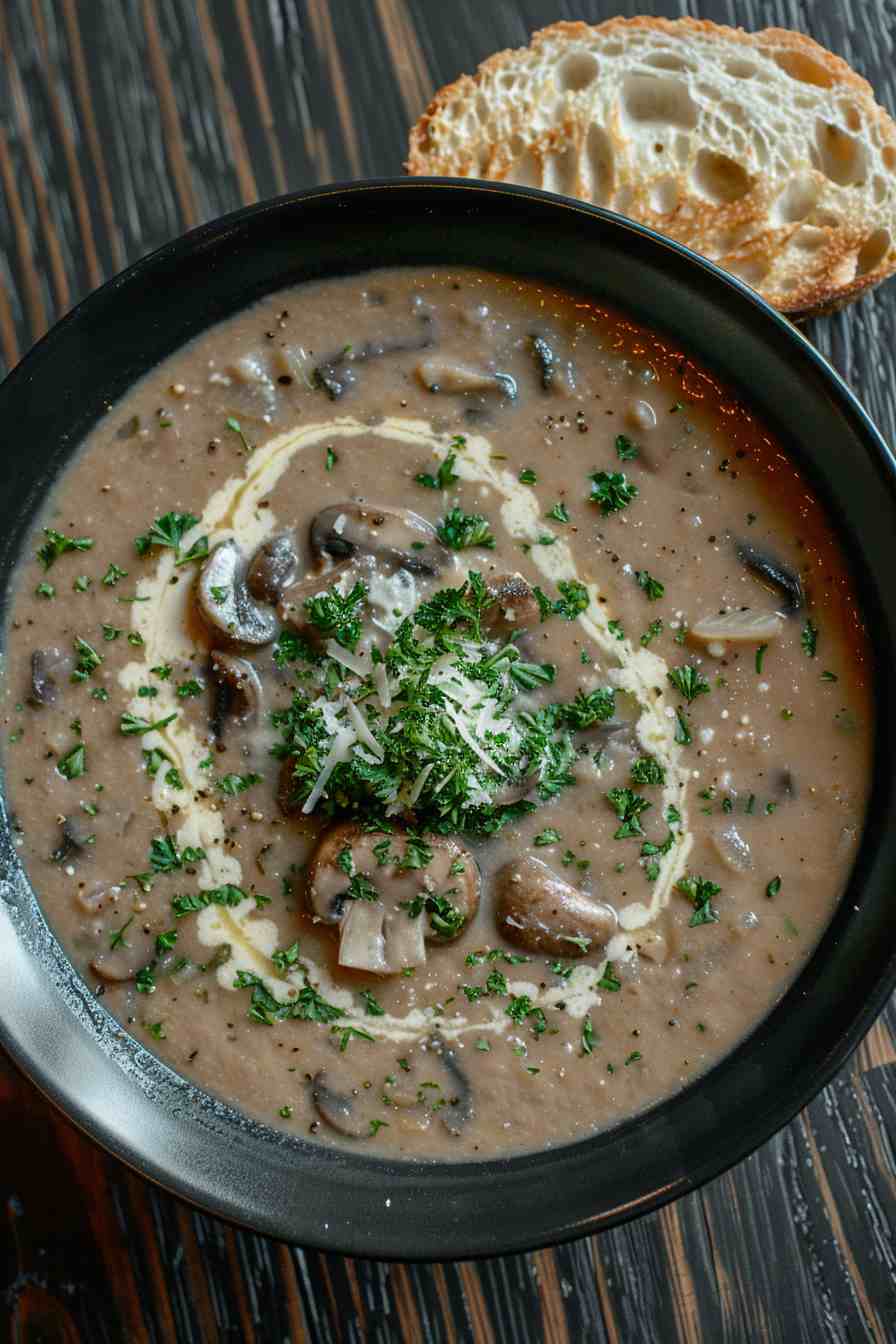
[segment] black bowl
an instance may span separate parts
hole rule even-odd
[[[319,1146],[276,1133],[198,1091],[127,1035],[79,979],[47,926],[17,860],[6,820],[0,833],[5,877],[0,886],[0,1040],[35,1083],[85,1131],[137,1170],[210,1211],[290,1241],[368,1256],[434,1258],[509,1252],[592,1232],[651,1209],[716,1175],[767,1139],[828,1080],[865,1033],[896,981],[896,829],[886,827],[894,811],[894,715],[892,697],[877,695],[875,779],[869,816],[851,883],[813,958],[777,1007],[728,1058],[679,1094],[606,1133],[554,1150],[496,1161],[453,1164],[404,1163]],[[447,180],[402,180],[314,190],[240,211],[165,246],[89,297],[33,350],[0,388],[0,420],[8,439],[0,470],[0,561],[8,578],[48,487],[94,422],[140,375],[200,331],[270,291],[297,281],[395,264],[470,264],[542,278],[603,299],[664,332],[732,384],[783,439],[820,491],[852,560],[877,658],[877,687],[895,666],[896,588],[891,581],[896,515],[893,460],[880,435],[843,383],[798,331],[743,285],[676,244],[618,216],[537,191]]]

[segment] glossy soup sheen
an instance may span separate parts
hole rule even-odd
[[[846,565],[819,504],[785,452],[729,391],[660,338],[583,299],[491,274],[440,270],[378,272],[286,290],[210,331],[148,375],[96,428],[52,496],[17,577],[5,696],[8,784],[23,865],[77,969],[136,1038],[202,1087],[286,1131],[415,1158],[491,1155],[566,1143],[628,1116],[696,1079],[766,1014],[811,953],[844,887],[863,823],[873,734],[867,645]],[[252,597],[239,563],[279,537],[253,568]]]

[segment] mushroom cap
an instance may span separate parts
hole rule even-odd
[[[299,557],[294,536],[287,531],[269,538],[255,553],[249,565],[247,576],[247,587],[252,596],[263,602],[276,603],[284,589],[294,581],[299,568]]]
[[[211,674],[219,689],[225,692],[226,704],[216,705],[216,736],[220,736],[223,729],[223,718],[235,711],[239,724],[254,728],[261,720],[263,705],[263,690],[261,680],[255,667],[248,658],[214,649],[210,656]]]
[[[30,690],[29,699],[33,705],[50,706],[55,704],[58,698],[58,682],[62,679],[67,679],[72,670],[73,660],[70,654],[56,647],[43,648],[32,651],[30,669]]]
[[[343,561],[359,555],[369,555],[396,568],[403,568],[412,573],[436,575],[445,567],[449,558],[447,551],[438,540],[435,529],[429,522],[411,510],[369,506],[350,501],[324,508],[313,519],[310,528],[310,546],[316,558]]]
[[[406,832],[368,832],[359,823],[345,822],[328,827],[322,834],[308,864],[306,897],[309,912],[316,921],[340,927],[339,963],[379,974],[391,974],[426,961],[426,944],[449,942],[460,935],[477,913],[480,896],[479,868],[469,851],[453,838],[440,836],[425,837],[432,856],[424,866],[402,866],[408,858],[415,862],[419,854]],[[353,875],[363,877],[375,892],[370,899],[350,897],[349,886]]]
[[[616,913],[611,907],[580,891],[555,874],[547,864],[530,856],[508,862],[495,876],[495,915],[500,932],[507,941],[526,950],[557,956],[575,957],[587,955],[606,943],[615,931],[617,923]]]
[[[207,623],[231,644],[259,646],[272,642],[277,633],[278,624],[275,612],[270,608],[257,603],[251,596],[246,585],[246,563],[242,550],[236,541],[230,537],[216,546],[204,563],[197,579],[197,598],[200,611]]]

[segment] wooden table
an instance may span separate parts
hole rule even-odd
[[[9,1065],[0,1064],[0,1176],[7,1220],[5,1338],[21,1342],[260,1341],[550,1341],[559,1344],[774,1341],[784,1344],[896,1340],[896,1016],[892,1005],[836,1080],[791,1126],[744,1163],[695,1195],[627,1227],[553,1251],[459,1265],[385,1265],[302,1251],[233,1229],[158,1192],[76,1133]],[[10,364],[77,299],[127,263],[186,228],[249,201],[321,181],[401,172],[407,128],[434,90],[496,49],[525,42],[528,31],[560,17],[603,18],[618,10],[679,14],[689,3],[525,0],[0,0],[0,363]],[[890,0],[705,0],[700,16],[757,27],[773,24],[803,28],[854,63],[893,110],[896,13]],[[891,441],[895,440],[896,283],[816,327],[810,334],[857,390]],[[6,452],[22,451],[13,426],[3,425]]]

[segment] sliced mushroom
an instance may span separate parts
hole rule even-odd
[[[550,391],[554,382],[556,358],[553,348],[542,336],[533,334],[529,338],[529,344],[539,373],[542,390]]]
[[[766,587],[783,599],[782,614],[793,615],[799,612],[805,604],[805,594],[800,576],[777,558],[759,549],[748,542],[738,542],[736,551],[739,561]]]
[[[92,914],[98,913],[107,905],[116,905],[125,889],[123,886],[102,881],[80,886],[76,898],[77,904],[85,911]]]
[[[247,658],[214,650],[211,654],[210,670],[215,689],[211,725],[215,739],[220,740],[223,736],[226,719],[233,715],[239,725],[249,728],[257,727],[261,721],[263,701],[263,688],[255,667]]]
[[[438,1057],[451,1080],[452,1090],[447,1099],[448,1104],[439,1111],[440,1121],[451,1135],[458,1136],[474,1117],[473,1091],[468,1078],[460,1063],[458,1051],[439,1036],[433,1036],[427,1043],[427,1048]]]
[[[252,598],[246,585],[246,563],[241,549],[234,539],[229,539],[216,546],[202,567],[197,583],[198,606],[206,621],[232,643],[259,646],[269,643],[275,638],[279,626],[273,609],[261,605]]]
[[[256,552],[249,566],[247,577],[247,589],[258,600],[273,604],[277,602],[284,589],[294,582],[299,566],[299,558],[294,538],[291,533],[280,533],[266,541]]]
[[[719,857],[734,872],[745,873],[754,867],[751,847],[732,822],[711,831],[711,841]]]
[[[374,1131],[369,1118],[364,1115],[362,1107],[358,1103],[359,1099],[358,1095],[345,1095],[335,1090],[328,1085],[325,1071],[319,1071],[313,1078],[310,1084],[310,1094],[312,1103],[319,1116],[332,1128],[345,1137],[354,1138],[370,1137]]]
[[[642,432],[650,431],[655,428],[657,424],[656,412],[650,403],[642,399],[635,399],[629,405],[625,414],[626,423],[632,428]]]
[[[90,968],[99,978],[108,983],[124,983],[134,979],[139,971],[151,958],[152,953],[150,940],[135,924],[128,931],[128,938],[116,947],[100,953],[91,959]],[[129,937],[133,932],[133,942]]]
[[[449,560],[447,549],[441,545],[431,524],[411,510],[370,507],[351,502],[326,507],[313,518],[310,530],[310,544],[315,557],[339,561],[366,555],[416,574],[437,575]]]
[[[69,653],[52,646],[44,649],[35,649],[31,656],[30,694],[29,699],[32,704],[40,706],[52,706],[57,702],[59,693],[59,682],[67,679],[73,667],[73,659]]]
[[[308,864],[307,904],[314,920],[340,928],[339,964],[387,976],[426,961],[426,944],[450,942],[464,931],[478,910],[480,892],[480,872],[471,854],[455,839],[435,835],[425,838],[433,856],[423,867],[403,867],[415,842],[402,832],[387,834],[366,831],[358,823],[341,823],[324,830]],[[356,874],[365,893],[353,898],[349,884]]]
[[[730,642],[741,643],[762,643],[776,639],[784,627],[784,618],[779,612],[755,612],[748,610],[736,610],[727,613],[702,617],[689,628],[688,635],[692,639],[708,645],[721,645],[724,653],[724,645]]]
[[[416,373],[423,386],[432,393],[462,393],[482,391],[495,391],[512,401],[517,395],[516,380],[509,374],[476,368],[445,356],[436,355],[424,360],[417,366]]]
[[[80,818],[67,817],[62,820],[61,827],[60,843],[57,849],[51,854],[51,862],[61,863],[80,856],[91,847],[92,839]]]
[[[605,944],[615,931],[617,923],[615,911],[609,906],[578,890],[559,877],[542,861],[528,856],[509,863],[499,870],[495,879],[496,915],[499,931],[509,942],[526,950],[558,956],[574,957],[589,954]]]
[[[410,334],[406,339],[394,341],[370,340],[361,345],[349,344],[340,352],[325,359],[314,369],[313,380],[315,385],[324,389],[331,400],[339,400],[358,380],[354,365],[392,354],[411,353],[432,347],[436,338],[436,329],[432,314],[420,311],[416,314],[419,325],[419,335]]]
[[[487,591],[494,600],[484,613],[481,624],[483,631],[487,636],[506,639],[527,628],[537,625],[540,619],[540,611],[533,589],[519,573],[494,576],[486,583]]]

